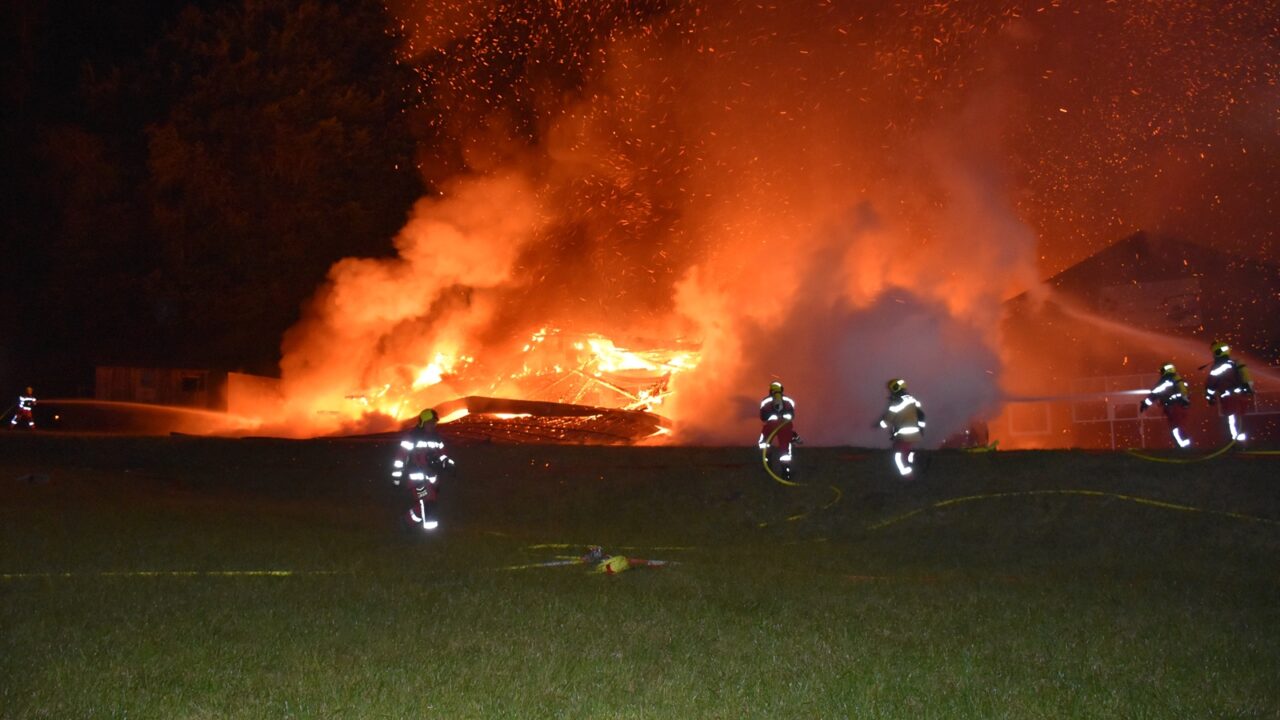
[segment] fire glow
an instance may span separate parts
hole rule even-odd
[[[423,174],[434,190],[418,202],[394,243],[396,257],[342,259],[282,344],[283,422],[290,434],[389,429],[428,406],[476,395],[658,412],[675,423],[663,436],[681,442],[739,442],[756,434],[751,409],[771,378],[782,378],[801,407],[801,432],[813,442],[870,444],[882,440],[867,425],[880,412],[886,378],[908,377],[939,437],[997,411],[1006,361],[1000,329],[1004,300],[1037,286],[1046,239],[1058,238],[1053,263],[1080,258],[1078,237],[1113,239],[1128,226],[1123,210],[1051,205],[1083,194],[1113,201],[1136,182],[1133,167],[1057,167],[1061,157],[1130,157],[1154,141],[1140,107],[1182,107],[1207,128],[1232,121],[1194,115],[1210,103],[1183,98],[1186,85],[1229,94],[1232,88],[1186,81],[1202,70],[1148,63],[1169,40],[1142,10],[1108,4],[1090,10],[981,8],[955,4],[781,3],[421,3],[405,0],[394,8],[405,20],[409,57],[423,68]],[[1108,45],[1107,67],[1127,67],[1129,74],[1105,75],[1035,50],[1069,23],[1080,36]],[[1188,5],[1167,21],[1187,29],[1216,22],[1214,8]],[[1099,116],[1058,110],[1095,104],[1113,98]],[[1242,66],[1255,61],[1251,44],[1233,55]],[[1078,150],[1079,141],[1130,144]],[[1224,54],[1206,50],[1205,63],[1226,62]],[[1082,73],[1103,89],[1071,80]]]
[[[600,335],[586,335],[575,339],[557,328],[543,327],[533,333],[519,351],[519,369],[497,378],[478,373],[475,359],[468,355],[437,352],[430,362],[419,368],[402,368],[399,374],[415,378],[408,384],[387,383],[344,397],[347,401],[328,414],[344,416],[349,422],[374,413],[400,422],[417,414],[421,408],[466,395],[493,395],[557,403],[584,404],[627,410],[652,411],[663,402],[674,374],[696,368],[697,352],[689,349],[632,351]],[[528,418],[529,413],[488,413],[495,419]],[[458,410],[440,419],[446,423],[468,416],[467,410]]]

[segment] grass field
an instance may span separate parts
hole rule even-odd
[[[1231,454],[1203,464],[1164,465],[1110,452],[935,453],[921,480],[902,484],[883,451],[808,448],[798,459],[803,488],[785,488],[766,478],[752,449],[537,447],[460,447],[460,476],[444,488],[444,534],[421,542],[398,531],[399,496],[384,479],[390,448],[373,442],[16,436],[0,440],[0,718],[1097,718],[1280,717],[1280,460]],[[604,577],[579,566],[503,569],[577,554],[591,544],[676,564]]]

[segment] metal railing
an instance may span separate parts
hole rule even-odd
[[[1028,438],[1048,435],[1064,428],[1054,428],[1054,407],[1068,406],[1071,425],[1098,428],[1104,424],[1111,449],[1117,449],[1122,437],[1131,439],[1135,428],[1139,447],[1147,448],[1149,438],[1164,437],[1167,422],[1160,412],[1143,412],[1142,403],[1156,379],[1151,373],[1078,378],[1072,381],[1069,394],[1010,403],[1006,406],[1008,431],[1011,436]],[[1245,414],[1251,416],[1280,416],[1280,387],[1255,380],[1255,390]],[[1191,401],[1197,404],[1203,402],[1203,388],[1191,387]]]

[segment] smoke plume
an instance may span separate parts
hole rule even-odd
[[[797,1],[766,4],[727,2],[477,0],[399,5],[424,87],[422,169],[440,194],[421,201],[395,243],[396,259],[347,259],[335,265],[304,320],[285,340],[282,366],[290,409],[305,423],[346,395],[413,386],[419,405],[469,393],[502,393],[505,377],[522,371],[520,347],[546,326],[599,334],[618,340],[694,341],[702,348],[697,368],[674,376],[672,398],[660,411],[676,420],[676,442],[739,443],[755,434],[754,408],[771,380],[781,378],[799,405],[798,429],[813,442],[870,444],[888,378],[904,376],[930,416],[933,441],[994,410],[1000,394],[1002,301],[1035,285],[1043,251],[1025,218],[1046,216],[1032,195],[1040,181],[1036,152],[1010,153],[1043,128],[1028,119],[1039,113],[1054,123],[1065,113],[1024,67],[1029,46],[1043,41],[1055,21],[1082,33],[1121,9],[1097,10],[1084,21],[1052,7],[1049,18],[1012,6],[960,8],[958,4]],[[378,413],[405,416],[419,408],[382,408]]]

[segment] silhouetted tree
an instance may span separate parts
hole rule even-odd
[[[138,192],[145,172],[145,144],[138,141],[154,107],[120,91],[119,82],[126,77],[141,85],[140,61],[176,11],[166,6],[74,2],[70,0],[33,0],[6,4],[5,23],[0,23],[0,117],[0,196],[8,202],[0,216],[0,256],[4,262],[10,312],[0,313],[0,384],[6,393],[33,382],[42,393],[90,392],[93,364],[137,355],[139,340],[150,336],[144,322],[137,322],[142,299],[136,278],[146,271],[146,217],[139,211]]]
[[[185,361],[270,372],[277,357],[279,339],[333,261],[346,255],[383,255],[420,187],[412,162],[413,144],[404,115],[415,76],[397,60],[398,39],[379,3],[317,0],[245,0],[212,10],[188,7],[153,53],[163,92],[172,98],[162,118],[148,127],[147,190],[159,249],[158,267],[148,286],[159,315]]]

